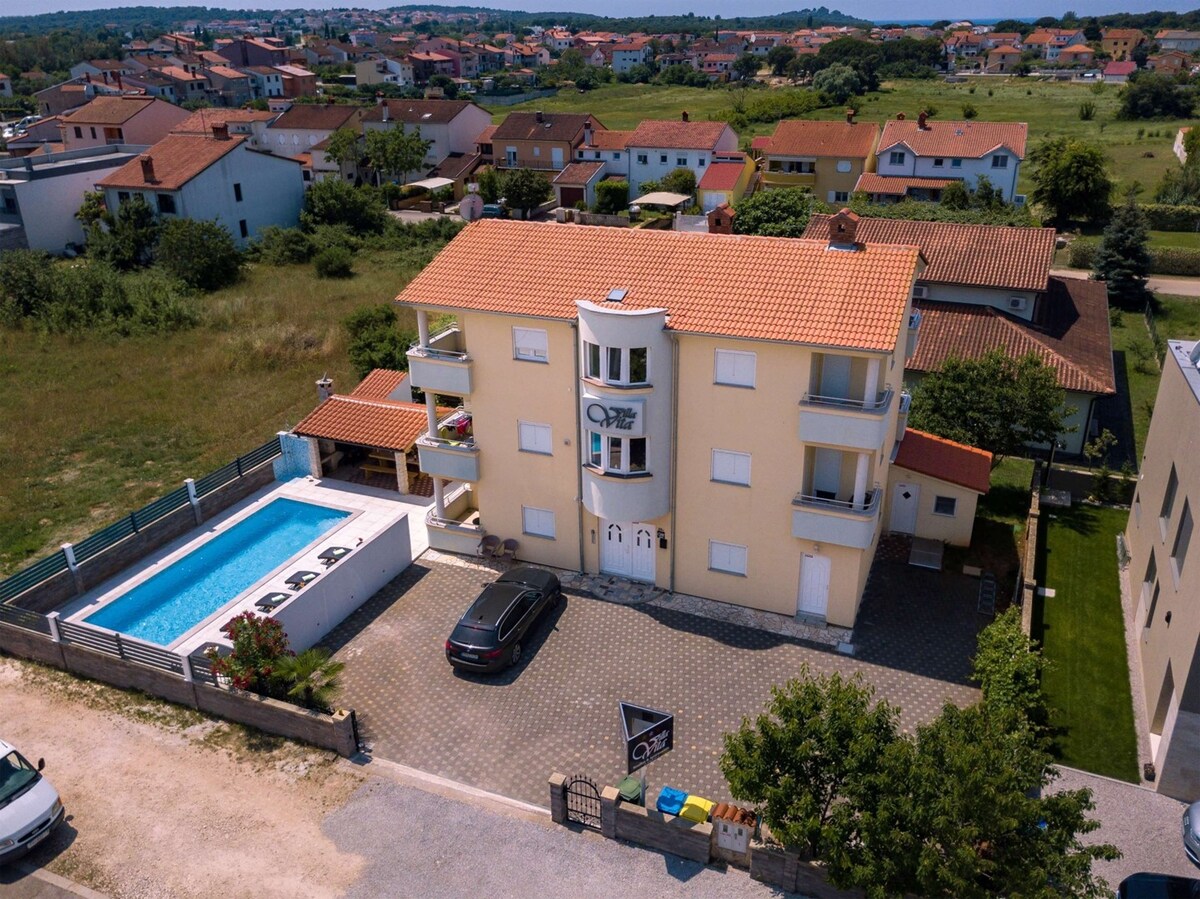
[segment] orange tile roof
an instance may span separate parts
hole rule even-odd
[[[577,300],[588,299],[601,304],[614,287],[628,290],[623,303],[606,308],[667,308],[669,328],[676,331],[890,352],[896,347],[920,257],[918,248],[879,244],[856,251],[829,249],[824,241],[594,227],[482,219],[465,227],[397,297],[399,304],[575,320]]]
[[[385,369],[374,369],[351,391],[349,395],[356,398],[381,400],[385,399],[411,401],[411,391],[404,391],[398,392],[402,385],[407,387],[407,372]]]
[[[713,161],[707,168],[698,185],[698,189],[712,191],[729,191],[735,189],[746,167],[743,162],[727,161]]]
[[[314,437],[402,452],[407,451],[428,428],[427,414],[424,406],[418,404],[364,399],[346,395],[333,395],[323,402],[292,429],[299,436]]]
[[[172,129],[172,133],[211,134],[213,125],[259,121],[271,121],[279,114],[266,111],[218,107],[199,109]]]
[[[676,120],[643,120],[629,137],[626,146],[673,149],[695,149],[708,150],[715,149],[722,135],[729,126],[723,122],[688,121]]]
[[[918,156],[980,158],[1000,147],[1006,147],[1023,160],[1025,155],[1028,127],[1025,123],[927,120],[925,128],[919,129],[917,120],[890,120],[885,124],[877,152],[881,154],[902,142]]]
[[[492,142],[493,137],[498,127],[499,126],[493,124],[484,128],[476,139],[476,142],[483,144]]]
[[[552,183],[565,186],[583,186],[591,182],[604,167],[604,163],[599,161],[579,161],[567,164],[554,178]]]
[[[880,132],[878,124],[862,122],[851,124],[846,122],[806,121],[791,120],[779,122],[763,148],[766,155],[791,156],[834,156],[864,159],[870,156]]]
[[[873,242],[919,246],[929,266],[918,276],[921,282],[953,284],[1009,290],[1042,291],[1046,289],[1055,250],[1056,231],[1051,228],[1017,228],[1004,226],[914,221],[864,217],[858,222],[856,239],[868,244]],[[828,233],[829,215],[813,215],[804,236],[818,239]]]
[[[188,134],[172,134],[155,144],[145,153],[127,163],[98,182],[97,187],[109,187],[157,190],[177,190],[244,142],[246,138],[242,136],[233,136],[223,140],[216,140],[209,136]],[[151,158],[155,180],[148,181],[144,178],[142,159]]]
[[[967,488],[981,494],[986,494],[990,488],[990,475],[993,453],[911,428],[906,428],[893,464],[902,468]]]
[[[70,113],[68,117],[72,124],[121,125],[148,107],[156,103],[168,104],[164,101],[142,96],[107,95],[96,97],[85,105]]]
[[[992,349],[1003,348],[1014,357],[1033,352],[1056,372],[1059,385],[1066,390],[1099,395],[1115,394],[1106,287],[1102,282],[1051,277],[1047,293],[1038,299],[1038,322],[1028,323],[987,306],[936,301],[914,301],[913,307],[922,313],[917,349],[905,367],[916,372],[936,371],[950,357],[977,359]]]
[[[580,149],[589,150],[604,150],[617,151],[626,149],[629,138],[635,132],[618,130],[599,130],[592,133],[592,142],[581,145]]]
[[[918,189],[937,190],[943,189],[959,179],[952,179],[906,176],[886,176],[865,171],[859,178],[853,192],[901,196],[905,195],[910,188]]]

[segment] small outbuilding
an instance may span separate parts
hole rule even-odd
[[[884,514],[887,530],[959,546],[970,546],[978,498],[989,491],[992,453],[915,429],[906,428],[891,467]]]

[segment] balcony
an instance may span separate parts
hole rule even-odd
[[[918,344],[920,323],[922,319],[922,313],[919,311],[913,311],[909,316],[906,340],[905,359],[910,359],[915,353]]]
[[[432,337],[427,346],[413,345],[407,352],[410,382],[418,388],[443,395],[466,396],[472,392],[472,359],[465,351],[461,332],[456,328],[451,328]]]
[[[766,188],[814,188],[816,181],[815,173],[796,173],[766,170],[761,172],[762,185]]]
[[[485,532],[480,523],[480,516],[476,507],[474,495],[466,484],[445,496],[445,516],[440,518],[432,507],[427,513],[426,521],[429,543],[432,548],[467,555],[474,555]]]
[[[458,409],[439,423],[437,436],[426,433],[417,440],[418,457],[421,471],[432,476],[473,483],[479,479],[479,457],[473,434],[471,414]]]
[[[903,439],[905,430],[907,426],[908,416],[912,400],[911,394],[907,390],[902,390],[900,394],[896,430],[896,440],[899,441]]]
[[[867,493],[862,504],[857,505],[848,500],[799,493],[792,501],[793,507],[792,536],[803,540],[839,545],[865,550],[871,543],[877,528],[881,501],[881,489],[877,486]]]
[[[871,401],[841,396],[807,395],[801,400],[799,434],[801,441],[848,447],[861,450],[876,450],[883,444],[888,414],[893,397],[893,390],[888,386]]]

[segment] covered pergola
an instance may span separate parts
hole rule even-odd
[[[642,195],[631,201],[630,205],[648,206],[658,206],[673,209],[692,204],[693,200],[691,196],[667,191],[654,191]]]
[[[424,188],[432,192],[440,189],[444,187],[451,186],[455,183],[453,179],[442,177],[429,177],[417,181],[409,182],[403,186],[408,187],[415,187]]]

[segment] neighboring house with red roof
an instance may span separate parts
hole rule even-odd
[[[733,205],[745,196],[750,189],[756,172],[756,166],[753,160],[742,152],[716,153],[697,182],[697,201],[705,215],[723,204]]]
[[[1008,202],[1015,196],[1020,164],[1025,157],[1028,129],[1026,123],[1001,123],[974,121],[944,121],[927,118],[923,112],[914,120],[899,118],[885,123],[877,149],[876,173],[883,177],[949,178],[961,180],[972,190],[980,176],[985,176]]]
[[[219,128],[215,134],[172,134],[100,181],[108,210],[114,213],[135,195],[141,195],[159,215],[214,221],[226,227],[240,245],[255,237],[262,228],[273,225],[290,228],[297,224],[304,194],[304,183],[299,162],[253,149],[245,136],[232,136]]]
[[[1102,78],[1105,83],[1124,83],[1128,81],[1130,76],[1137,70],[1136,62],[1131,61],[1110,61],[1106,65],[1102,72]]]
[[[816,198],[829,203],[847,203],[860,176],[865,172],[873,171],[875,164],[874,150],[881,131],[877,124],[856,121],[851,111],[845,121],[821,121],[791,120],[779,122],[771,136],[755,140],[751,150],[762,155],[762,184],[763,188],[800,187],[810,190]]]
[[[910,428],[905,428],[889,472],[889,484],[883,513],[886,529],[894,533],[912,534],[957,546],[970,546],[978,498],[989,491],[993,453]]]
[[[222,107],[213,107],[198,110],[171,129],[172,134],[212,135],[215,127],[223,125],[227,128],[230,135],[247,137],[252,148],[269,150],[266,127],[281,114],[273,111]]]
[[[272,122],[266,129],[267,143],[266,149],[281,156],[292,156],[309,150],[341,128],[347,127],[357,131],[361,130],[361,124],[368,111],[365,107],[337,104],[297,104],[292,106]]]
[[[362,121],[362,131],[394,129],[398,127],[409,133],[418,132],[423,140],[431,141],[424,163],[431,168],[456,154],[471,156],[476,155],[478,137],[481,131],[492,123],[490,113],[468,100],[424,99],[381,99],[376,105],[365,112]]]
[[[1109,55],[1114,61],[1127,61],[1132,51],[1148,41],[1146,34],[1139,29],[1107,29],[1102,32],[1101,49]]]
[[[601,162],[606,175],[619,175],[627,178],[629,171],[629,155],[627,145],[633,132],[625,130],[597,130],[589,124],[585,124],[584,140],[576,149],[576,161]]]
[[[224,45],[216,48],[216,52],[236,66],[246,67],[253,66],[277,66],[286,64],[289,56],[288,51],[257,38],[246,37],[235,39]]]
[[[560,171],[575,158],[576,150],[585,141],[585,131],[604,131],[604,125],[591,115],[579,113],[551,113],[538,111],[510,113],[491,133],[491,151],[495,166],[502,169],[525,168],[546,171]]]
[[[717,153],[729,153],[738,149],[738,137],[735,131],[725,122],[691,121],[686,110],[678,120],[643,120],[629,137],[627,145],[631,199],[637,196],[642,182],[650,180],[657,181],[678,168],[686,168],[694,173],[698,183],[703,177],[706,169]]]
[[[987,56],[986,73],[995,74],[1011,72],[1022,59],[1022,51],[1017,47],[1010,45],[1000,45],[989,50]]]
[[[85,105],[63,116],[61,120],[62,140],[67,150],[118,144],[148,146],[166,137],[173,129],[190,116],[190,112],[163,100],[151,97],[134,95],[99,96]]]
[[[976,358],[1000,346],[1016,357],[1032,351],[1055,371],[1060,386],[1067,392],[1067,405],[1077,410],[1067,423],[1077,429],[1062,436],[1068,452],[1078,454],[1089,436],[1098,400],[1115,392],[1106,290],[1102,282],[1054,278],[1050,274],[1055,248],[1054,228],[1024,228],[865,218],[858,224],[858,234],[864,242],[919,246],[928,264],[914,282],[914,310],[920,314],[919,335],[915,351],[907,363],[906,380],[911,383],[942,365],[949,357]],[[805,236],[817,237],[828,227],[832,216],[816,215],[811,219]]]

